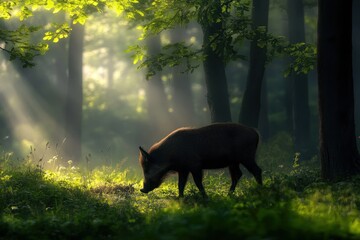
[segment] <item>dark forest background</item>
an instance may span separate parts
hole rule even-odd
[[[84,11],[59,4],[53,12],[21,7],[27,26],[40,26],[37,30],[24,38],[31,42],[47,41],[49,49],[45,55],[26,59],[18,56],[19,60],[9,61],[9,55],[16,60],[17,54],[5,49],[1,57],[1,106],[0,117],[2,125],[0,132],[4,149],[14,151],[19,157],[35,151],[37,155],[49,158],[53,156],[81,163],[88,162],[94,165],[125,163],[131,165],[137,162],[139,144],[148,147],[174,129],[184,126],[198,127],[215,122],[232,121],[258,128],[264,142],[282,136],[291,141],[293,154],[297,153],[303,161],[316,158],[319,151],[320,132],[317,57],[319,5],[318,1],[278,1],[195,1],[190,4],[185,1],[169,4],[161,2],[152,5],[146,1],[123,3],[123,15],[119,17],[111,8],[99,3],[87,5]],[[345,41],[338,48],[352,46],[354,87],[346,91],[355,91],[355,123],[359,123],[359,66],[359,36],[358,1],[353,1],[353,6],[344,10],[340,16],[352,31],[352,45]],[[4,33],[19,26],[19,20],[5,19],[0,23]],[[355,13],[349,22],[344,17],[346,13],[351,16],[349,8]],[[351,63],[337,59],[344,65]],[[24,63],[30,65],[35,66],[23,68]],[[333,34],[325,26],[324,31]],[[336,49],[329,45],[325,49]],[[61,10],[69,13],[72,19]],[[355,135],[359,136],[359,129]],[[359,137],[356,141],[359,146]]]
[[[13,0],[0,3],[0,239],[288,239],[359,239],[360,233],[360,58],[360,0],[183,0],[171,1],[153,0],[60,0]],[[241,165],[244,174],[235,190],[228,188],[235,183],[226,170],[210,171],[198,171],[189,180],[182,197],[186,168],[180,168],[180,176],[171,173],[146,151],[156,142],[175,129],[183,126],[200,127],[215,122],[237,122],[256,128],[262,136],[256,159],[262,170],[262,185]],[[139,163],[139,146],[143,146],[143,170]],[[240,176],[240,170],[236,169],[235,175]],[[234,165],[228,168],[234,173]],[[178,152],[182,146],[175,146]]]

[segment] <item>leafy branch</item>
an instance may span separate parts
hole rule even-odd
[[[139,69],[143,68],[147,69],[146,75],[146,79],[148,79],[152,76],[161,71],[166,67],[172,67],[177,66],[181,64],[186,63],[186,68],[182,70],[185,72],[192,72],[199,66],[199,62],[204,59],[203,49],[194,50],[191,45],[187,45],[183,42],[178,43],[170,44],[163,47],[161,52],[157,54],[153,55],[149,55],[145,53],[147,49],[138,45],[129,48],[128,51],[135,52],[133,56],[135,65],[138,61],[142,61],[138,67]]]
[[[13,0],[9,1],[0,1],[0,19],[8,20],[11,19],[15,19],[21,22],[33,16],[34,12],[38,10],[44,10],[56,13],[61,11],[67,13],[74,23],[84,24],[89,15],[95,12],[102,12],[107,8],[112,10],[120,15],[126,9],[130,9],[138,14],[141,14],[135,11],[133,7],[139,0],[124,0],[120,1],[114,0],[109,1],[103,0],[73,0],[69,1],[43,0],[36,0],[32,1],[28,0]],[[34,66],[34,59],[36,56],[44,54],[48,50],[48,46],[46,43],[42,42],[34,44],[30,40],[33,33],[41,29],[46,29],[46,26],[37,27],[21,24],[17,29],[9,30],[4,27],[0,28],[0,49],[10,55],[10,60],[17,59],[21,61],[24,67],[29,67]],[[46,32],[42,40],[57,42],[61,39],[68,37],[71,30],[66,23],[58,26],[54,25],[57,28],[55,30]]]
[[[237,51],[245,40],[256,41],[258,46],[262,48],[267,47],[268,62],[277,56],[290,56],[292,60],[289,66],[285,71],[286,77],[291,72],[302,73],[306,73],[314,68],[316,60],[316,48],[313,44],[303,43],[290,44],[283,36],[275,36],[268,33],[264,27],[259,27],[256,29],[252,29],[252,22],[250,16],[250,1],[246,0],[238,1],[231,0],[221,1],[221,9],[216,9],[216,5],[214,2],[202,1],[155,1],[149,5],[145,5],[143,10],[145,14],[137,23],[141,22],[141,28],[143,32],[142,40],[152,35],[155,35],[167,29],[171,29],[176,26],[186,24],[194,20],[203,25],[210,22],[217,23],[221,23],[221,28],[212,34],[209,41],[203,45],[200,49],[194,50],[192,44],[187,45],[184,43],[174,43],[163,47],[160,53],[153,55],[146,54],[146,47],[140,47],[139,45],[128,49],[134,52],[133,56],[135,65],[140,61],[139,68],[147,68],[147,78],[162,70],[163,68],[176,66],[185,61],[187,68],[183,71],[193,71],[205,57],[203,50],[209,46],[224,58],[224,62],[227,62],[246,58]]]
[[[29,27],[22,25],[15,30],[10,30],[0,29],[0,39],[2,43],[0,47],[1,50],[9,54],[9,59],[13,60],[17,59],[21,61],[24,67],[30,67],[35,65],[33,61],[34,57],[45,53],[48,49],[48,45],[44,43],[33,44],[28,40],[31,34],[39,30],[39,27]]]

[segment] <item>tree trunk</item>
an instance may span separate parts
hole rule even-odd
[[[310,157],[308,156],[310,145],[310,112],[308,100],[308,78],[306,74],[302,74],[292,73],[289,80],[293,82],[293,129],[294,143],[295,151],[300,153],[305,154],[305,157]],[[305,35],[304,12],[303,0],[287,0],[287,4],[289,36],[290,43],[296,43],[305,42]]]
[[[203,33],[203,41],[204,53],[206,57],[203,63],[204,69],[205,81],[207,89],[207,99],[212,122],[231,122],[231,116],[228,90],[223,53],[223,49],[220,49],[217,43],[217,49],[214,49],[211,43],[213,38],[221,38],[222,34],[222,22],[209,22],[209,19],[217,20],[216,15],[221,19],[221,2],[217,0],[212,2],[214,11],[208,11],[215,15],[208,18],[206,16],[203,21],[200,21]]]
[[[194,104],[193,95],[191,87],[191,83],[189,78],[189,74],[183,72],[186,68],[185,62],[184,62],[178,66],[172,68],[173,103],[173,115],[176,122],[177,127],[184,126],[191,126],[194,122],[195,113],[194,108]],[[186,29],[182,28],[175,28],[171,33],[171,38],[173,43],[177,42],[186,41]]]
[[[68,68],[67,57],[68,53],[67,48],[67,39],[63,39],[58,43],[54,46],[56,53],[55,65],[56,83],[56,88],[59,94],[59,99],[63,105],[66,93],[66,87],[68,76],[68,71],[67,73]]]
[[[151,130],[150,134],[154,137],[157,138],[167,133],[173,129],[173,124],[170,118],[168,101],[163,81],[162,80],[161,71],[152,76],[150,80],[146,82],[147,84],[146,92],[147,104],[148,115],[149,119],[149,123],[151,126]],[[150,55],[154,55],[160,53],[161,47],[160,36],[153,36],[155,37],[148,38],[147,41],[148,50]]]
[[[293,79],[290,79],[289,77],[284,79],[285,83],[285,89],[284,100],[286,115],[286,129],[289,133],[291,135],[295,134],[294,133],[294,128],[293,130],[294,125],[293,121]]]
[[[244,94],[240,113],[239,122],[243,123],[243,124],[257,128],[258,127],[260,110],[261,106],[261,87],[264,76],[266,57],[266,48],[262,48],[258,47],[257,42],[258,36],[252,41],[250,47],[250,62],[248,75],[246,87]],[[255,29],[260,26],[265,26],[267,30],[268,22],[269,4],[269,0],[254,0],[253,3],[252,13],[253,29]]]
[[[319,100],[320,130],[320,152],[322,177],[326,179],[335,179],[356,174],[360,172],[359,163],[359,154],[356,146],[354,116],[354,97],[352,65],[352,2],[340,0],[319,0],[318,39],[318,78]]]
[[[65,107],[65,134],[66,140],[64,144],[64,153],[66,160],[70,159],[77,162],[81,161],[81,140],[82,118],[82,108],[83,94],[82,90],[83,76],[82,72],[83,60],[83,52],[84,40],[85,26],[78,24],[71,24],[72,30],[69,40],[69,48],[68,71],[69,71],[67,89],[67,95]]]
[[[262,138],[262,141],[266,142],[269,139],[270,135],[269,125],[268,108],[268,98],[267,94],[268,92],[267,85],[267,81],[266,77],[264,77],[262,85],[261,94],[261,107],[260,111],[259,130],[260,134]]]
[[[115,65],[114,52],[113,47],[109,46],[108,48],[107,65],[107,89],[111,91],[111,90],[113,87],[114,81]]]
[[[357,141],[358,145],[358,149],[360,149],[360,94],[360,13],[360,1],[358,0],[353,0],[353,40],[352,39],[353,45],[353,66],[354,82],[355,104],[355,122]]]
[[[65,115],[65,107],[67,94],[68,74],[68,56],[69,52],[68,49],[68,45],[69,39],[61,39],[58,43],[54,45],[53,49],[55,57],[55,71],[54,69],[55,75],[55,84],[57,92],[57,103],[59,111],[58,112],[57,122],[62,131],[57,130],[55,140],[57,143],[62,142],[64,137],[63,135],[65,127],[64,117]],[[65,21],[65,15],[62,20]]]
[[[61,116],[64,116],[64,110],[63,112],[64,107],[66,94],[67,91],[66,86],[67,88],[68,74],[68,57],[69,53],[68,48],[69,39],[67,38],[68,39],[63,39],[53,46],[54,53],[55,57],[55,68],[56,84],[56,88],[58,92],[59,96],[59,100],[57,101],[61,102],[61,110],[62,108]],[[59,21],[64,22],[66,21],[66,17],[64,12],[59,15]]]

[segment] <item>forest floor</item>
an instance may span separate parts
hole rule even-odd
[[[15,164],[5,155],[0,161],[0,239],[217,239],[360,239],[360,176],[338,182],[323,182],[319,176],[319,171],[308,164],[300,164],[296,161],[285,171],[264,171],[264,186],[257,185],[253,177],[244,175],[234,194],[228,195],[230,180],[225,171],[215,171],[205,174],[204,182],[209,198],[203,199],[191,180],[187,185],[184,199],[177,198],[177,176],[169,177],[159,188],[148,194],[141,194],[142,176],[135,176],[131,171],[115,167],[101,167],[91,170],[74,167],[70,161],[66,167],[50,171],[31,163]],[[280,169],[286,168],[279,164]]]

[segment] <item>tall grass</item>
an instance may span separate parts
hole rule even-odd
[[[226,173],[220,172],[206,175],[203,182],[210,198],[204,200],[192,182],[186,186],[185,198],[177,199],[176,177],[169,178],[157,189],[147,195],[140,193],[141,176],[130,176],[131,169],[125,169],[110,167],[101,167],[91,170],[87,170],[76,167],[70,162],[65,167],[52,170],[45,170],[35,163],[11,164],[11,156],[5,154],[0,161],[0,239],[360,239],[360,176],[341,182],[333,183],[321,181],[318,171],[310,164],[299,161],[293,165],[294,157],[289,154],[285,159],[290,162],[286,167],[288,171],[278,166],[287,163],[273,160],[276,156],[270,152],[277,150],[270,147],[270,143],[268,152],[260,153],[259,162],[265,161],[261,154],[266,155],[266,161],[275,168],[265,174],[264,186],[258,186],[252,177],[244,177],[233,195],[227,195],[230,180]],[[278,168],[284,172],[274,172]]]

